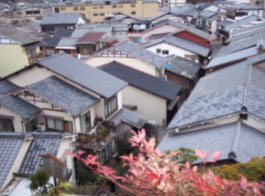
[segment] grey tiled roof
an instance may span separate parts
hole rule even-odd
[[[0,105],[2,105],[5,107],[18,114],[23,118],[26,119],[28,119],[39,112],[40,112],[40,109],[36,106],[32,104],[27,102],[21,98],[11,95],[10,95],[0,98]]]
[[[136,58],[138,58],[158,68],[159,69],[160,69],[164,66],[167,61],[166,59],[154,53],[149,51],[146,49],[142,47],[126,41],[124,42],[123,42],[114,46],[116,48],[119,50],[129,54],[130,55]]]
[[[68,79],[94,92],[106,98],[109,98],[117,93],[127,85],[127,83],[108,74],[91,66],[86,64],[79,60],[75,58],[63,53],[46,58],[40,59],[39,64],[58,74],[63,76]]]
[[[100,69],[120,79],[125,81],[130,85],[148,92],[150,93],[166,99],[171,100],[175,98],[179,92],[181,88],[179,85],[173,83],[144,73],[128,67],[117,62],[111,62],[111,63],[101,66]]]
[[[41,25],[50,25],[67,24],[77,24],[79,17],[81,17],[81,14],[76,12],[72,12],[67,13],[49,13],[44,15],[41,22]]]
[[[21,44],[22,45],[28,44],[41,41],[40,40],[40,39],[36,37],[36,36],[26,32],[20,30],[16,28],[11,26],[7,26],[1,25],[0,31],[0,35],[4,36],[5,37],[15,41]]]
[[[60,146],[62,138],[62,134],[58,133],[35,133],[31,135],[34,137],[34,138],[30,145],[30,146],[25,156],[18,172],[18,174],[23,175],[31,175],[33,174],[39,169],[43,162],[41,157],[38,156],[42,154],[50,153],[56,156]]]
[[[169,56],[168,58],[167,56],[169,66],[167,66],[165,67],[167,71],[169,71],[190,79],[194,79],[197,75],[200,69],[200,65],[192,61],[176,56]]]
[[[230,24],[225,25],[224,27],[226,31],[228,31],[236,28],[241,26],[245,24],[247,24],[251,22],[255,21],[259,18],[255,15],[250,15],[252,16],[249,16],[237,21]]]
[[[264,35],[265,29],[265,24],[263,24],[263,27],[254,29],[255,30],[249,30],[248,32],[248,30],[244,28],[241,30],[244,30],[244,33],[240,33],[239,35],[236,34],[235,36],[231,35],[229,39],[226,41],[227,43],[239,40],[241,41],[241,39],[252,37],[254,39],[260,37],[261,39]]]
[[[212,153],[219,151],[221,152],[221,157],[217,160],[225,160],[232,159],[238,162],[246,162],[250,160],[253,156],[263,157],[265,154],[265,136],[264,132],[254,129],[238,121],[238,122],[231,124],[196,131],[192,132],[175,134],[173,133],[168,133],[162,140],[158,147],[162,151],[172,150],[176,150],[182,147],[193,149],[195,148],[199,149],[203,149],[209,152],[209,158]]]
[[[235,52],[244,50],[257,45],[258,41],[265,37],[265,35],[259,36],[258,36],[254,35],[256,36],[251,36],[244,39],[239,40],[235,42],[233,42],[228,45],[223,47],[218,51],[214,57],[215,58],[231,54]]]
[[[114,123],[115,128],[116,127],[120,125],[122,123],[128,124],[135,128],[140,129],[144,126],[148,119],[140,114],[137,113],[132,111],[125,108],[123,108],[115,114],[109,121]]]
[[[2,80],[4,81],[0,81],[0,94],[4,94],[9,92],[18,88],[16,85],[6,80]]]
[[[254,10],[258,9],[261,10],[262,8],[262,7],[255,5],[251,3],[239,3],[241,4],[236,4],[232,6],[231,5],[231,9],[240,10]]]
[[[76,43],[78,39],[78,38],[63,37],[63,39],[62,37],[56,47],[59,48],[70,47],[74,47],[74,48],[76,47]]]
[[[258,54],[258,50],[256,46],[252,47],[238,51],[233,53],[218,57],[213,58],[205,67],[207,69],[219,66],[224,64],[231,63],[242,60],[247,59],[245,58],[250,57]]]
[[[3,184],[5,181],[10,170],[13,165],[16,158],[23,142],[24,138],[22,135],[23,134],[10,133],[0,132],[0,177],[0,189],[2,188]]]
[[[201,78],[194,90],[175,116],[169,124],[167,129],[172,129],[189,125],[221,117],[240,112],[243,107],[247,108],[247,111],[257,117],[265,120],[265,107],[264,103],[265,91],[265,71],[249,64],[249,60],[223,69],[207,75],[205,77]]]
[[[47,37],[43,39],[42,42],[44,42],[45,46],[48,47],[56,47],[60,41],[61,39],[61,37],[55,37],[49,38],[51,37]]]
[[[87,110],[92,106],[98,102],[99,100],[96,98],[63,81],[59,79],[54,76],[48,78],[34,84],[28,87],[29,91],[30,91],[64,110],[70,113],[75,117],[80,115]]]

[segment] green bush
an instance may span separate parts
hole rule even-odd
[[[255,157],[253,157],[249,162],[243,163],[227,164],[220,166],[213,167],[212,170],[214,173],[222,178],[237,180],[240,179],[240,175],[244,175],[249,181],[265,181],[265,156],[261,158]]]
[[[29,177],[30,181],[31,181],[30,185],[30,189],[33,191],[36,191],[38,193],[47,193],[47,188],[46,186],[50,177],[43,169],[38,170],[35,174],[34,174],[30,176]]]

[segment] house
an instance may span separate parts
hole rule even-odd
[[[44,15],[41,22],[41,31],[44,32],[53,33],[57,30],[71,29],[75,29],[78,26],[82,24],[85,24],[86,22],[82,15],[79,13],[50,13]]]
[[[5,124],[11,132],[33,132],[37,130],[45,132],[49,131],[74,133],[79,136],[77,138],[76,148],[86,150],[97,154],[101,159],[102,164],[107,163],[117,151],[116,146],[116,138],[120,138],[131,129],[140,129],[144,127],[148,121],[146,117],[137,113],[122,107],[122,91],[127,85],[127,83],[102,71],[92,67],[73,57],[63,53],[41,59],[36,63],[9,76],[5,79],[21,88],[12,94],[7,94],[0,98],[0,118]]]
[[[152,17],[158,15],[158,2],[153,0],[134,0],[122,1],[124,0],[113,1],[107,0],[109,1],[99,1],[77,2],[72,1],[66,2],[62,2],[53,4],[52,9],[53,13],[62,13],[75,12],[83,14],[90,23],[101,23],[105,21],[105,17],[112,16],[114,13],[119,12],[135,17]]]
[[[56,159],[62,163],[62,167],[65,172],[64,178],[62,179],[71,183],[75,183],[75,172],[72,158],[69,156],[66,157],[64,153],[67,151],[72,151],[72,143],[73,135],[68,134],[54,133],[49,132],[43,133],[32,133],[30,134],[18,133],[0,132],[0,148],[1,152],[0,159],[0,193],[6,195],[18,195],[16,194],[30,195],[32,194],[29,188],[30,181],[27,177],[33,174],[40,169],[43,164],[43,159],[39,156],[49,153]]]
[[[127,66],[114,61],[114,62],[100,66],[99,69],[116,77],[128,83],[129,85],[122,90],[123,104],[124,107],[135,108],[135,111],[145,116],[149,119],[156,122],[159,126],[164,127],[170,120],[180,106],[183,99],[181,90],[180,86],[165,80],[149,75],[131,68]]]
[[[168,61],[164,58],[147,50],[140,46],[132,43],[127,42],[123,42],[118,44],[117,44],[110,48],[109,48],[97,53],[89,58],[85,60],[86,63],[96,67],[115,61],[140,71],[156,77],[161,77],[161,79],[164,75],[164,66],[167,62]]]
[[[257,55],[263,53],[264,43],[263,44],[264,35],[262,34],[259,34],[255,35],[232,42],[228,45],[223,47],[217,52],[212,60],[207,65],[202,68],[204,68],[211,71],[227,66],[231,65],[238,62],[243,61],[249,58]]]
[[[188,30],[184,29],[176,32],[161,39],[157,40],[154,41],[145,45],[144,47],[150,51],[164,57],[171,55],[173,55],[188,59],[198,63],[202,63],[205,64],[204,60],[205,61],[207,61],[210,54],[210,42],[209,40],[197,35],[197,34],[191,32]]]
[[[9,26],[1,25],[0,32],[0,54],[1,64],[0,66],[1,70],[0,74],[0,78],[2,78],[27,66],[35,62],[37,58],[37,56],[39,52],[39,47],[41,44],[40,39],[33,35],[20,30],[11,26]]]
[[[252,26],[250,25],[256,24],[260,22],[258,16],[255,15],[251,15],[241,19],[234,22],[227,20],[223,20],[219,22],[218,21],[217,32],[216,31],[218,40],[219,39],[221,43],[225,44],[226,40],[230,38],[230,37],[233,33],[233,31],[235,31],[239,29],[241,29],[245,27]]]
[[[200,80],[189,97],[169,124],[167,134],[162,140],[158,147],[163,151],[175,150],[180,147],[195,148],[203,148],[212,153],[217,151],[221,151],[222,155],[219,161],[245,162],[249,161],[253,156],[264,156],[264,146],[265,135],[263,130],[265,125],[264,102],[264,87],[263,82],[265,74],[264,69],[257,66],[260,63],[264,62],[264,54],[263,54],[246,61],[221,69],[207,75]]]
[[[182,29],[184,25],[180,23],[167,19],[164,20],[159,22],[160,23],[152,24],[154,25],[150,28],[144,31],[140,32],[128,32],[127,36],[128,36],[129,41],[136,43],[146,43],[153,39],[150,37],[154,37],[156,35],[161,35],[169,34],[178,30]]]
[[[242,19],[248,16],[254,15],[261,19],[263,18],[263,8],[262,8],[257,5],[252,4],[248,3],[238,3],[240,4],[236,4],[228,8],[227,12],[226,13],[227,18],[228,18],[235,21],[238,20]]]
[[[184,98],[187,98],[190,92],[196,84],[199,79],[200,75],[201,77],[200,71],[201,65],[189,60],[176,56],[172,55],[167,57],[169,63],[165,65],[165,73],[167,80],[177,84],[181,86],[184,90]]]
[[[43,42],[42,51],[43,57],[46,57],[51,56],[59,52],[56,48],[62,38],[60,37],[46,37],[41,41]]]

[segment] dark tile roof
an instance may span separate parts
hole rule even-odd
[[[18,173],[20,175],[31,175],[33,174],[39,169],[43,162],[41,157],[38,156],[40,155],[50,153],[56,156],[60,146],[62,138],[62,134],[60,133],[35,133],[31,135],[34,137],[34,138],[30,145],[30,146],[23,160],[19,170]]]
[[[88,94],[69,84],[61,80],[54,76],[48,78],[34,84],[28,87],[29,91],[41,97],[55,105],[75,116],[75,117],[80,115],[91,107],[99,101],[98,99]]]
[[[239,121],[232,124],[223,125],[218,127],[208,128],[191,132],[175,133],[169,133],[163,138],[158,147],[162,152],[170,150],[176,150],[182,147],[193,149],[195,148],[199,149],[203,149],[207,151],[211,154],[215,152],[220,151],[222,156],[217,160],[234,160],[238,162],[246,162],[250,160],[253,156],[263,157],[265,154],[265,135],[263,131],[252,128]]]
[[[48,37],[44,38],[42,42],[44,42],[45,47],[56,47],[60,41],[61,39],[61,37],[55,37],[49,38],[51,37]]]
[[[0,189],[1,189],[7,177],[10,170],[13,165],[16,158],[23,142],[24,138],[22,134],[0,132],[0,152],[1,150],[0,157]]]
[[[73,57],[63,53],[59,54],[53,56],[41,59],[38,62],[39,64],[60,75],[98,94],[104,97],[109,98],[117,93],[127,85],[125,82],[106,73],[87,64],[86,64],[79,60]]]
[[[18,114],[23,118],[26,119],[28,119],[39,112],[40,112],[40,108],[28,102],[27,102],[21,98],[16,96],[10,95],[3,97],[0,98],[0,105],[2,105],[5,107]]]
[[[16,85],[6,80],[2,80],[4,81],[0,81],[0,94],[4,94],[14,90],[18,88]]]
[[[101,66],[100,67],[101,70],[106,72],[116,77],[125,81],[130,85],[148,92],[150,93],[166,99],[171,100],[175,98],[179,92],[181,88],[179,85],[173,83],[144,73],[128,67],[119,63],[115,62],[111,62],[111,63]]]
[[[75,30],[69,29],[65,29],[63,30],[57,30],[54,35],[54,37],[71,37],[71,36],[74,31]]]
[[[109,121],[113,123],[115,127],[119,126],[122,123],[124,123],[129,125],[135,128],[140,129],[144,126],[148,119],[140,114],[137,113],[125,108],[123,108],[115,114]]]
[[[14,27],[10,26],[4,26],[2,25],[0,29],[0,35],[1,35],[7,38],[15,41],[21,44],[22,45],[28,44],[41,41],[41,40],[34,35],[20,30]]]
[[[167,57],[168,61],[168,65],[165,66],[165,68],[166,70],[182,76],[190,79],[194,79],[197,76],[200,69],[200,65],[190,60],[185,59],[177,56],[169,56]]]
[[[67,13],[49,13],[44,15],[41,22],[41,25],[50,25],[67,24],[77,24],[79,19],[81,16],[81,14],[76,12],[71,12]]]
[[[77,40],[77,44],[94,44],[102,38],[105,34],[104,32],[87,32],[86,34],[79,39]]]
[[[169,124],[167,129],[172,129],[186,126],[230,115],[241,111],[243,107],[247,108],[247,111],[258,118],[265,119],[265,84],[265,71],[257,67],[251,65],[248,60],[246,61],[211,73],[200,79],[193,91]]]

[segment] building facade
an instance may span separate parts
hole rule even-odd
[[[109,0],[104,1],[98,1],[71,3],[62,3],[54,4],[52,8],[52,12],[56,13],[79,12],[85,16],[87,20],[91,23],[99,23],[104,22],[105,18],[112,15],[117,12],[122,12],[125,14],[135,17],[152,17],[158,15],[158,2],[154,0],[119,0],[114,2]]]

